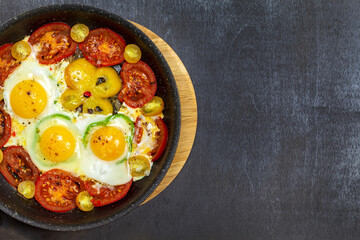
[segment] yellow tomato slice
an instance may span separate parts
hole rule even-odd
[[[35,193],[35,185],[33,181],[23,181],[18,185],[18,189],[17,189],[19,193],[23,195],[25,198],[30,199],[34,197]]]
[[[83,211],[89,211],[93,210],[94,206],[92,202],[91,201],[93,197],[86,191],[83,191],[79,193],[76,198],[76,204],[79,209]]]
[[[70,33],[71,37],[74,41],[79,43],[84,41],[86,37],[87,37],[89,33],[89,29],[86,25],[82,24],[75,24],[71,29]]]
[[[138,62],[141,58],[142,53],[141,52],[140,48],[137,45],[133,44],[128,44],[125,48],[124,57],[126,61],[130,63],[134,63]]]
[[[133,156],[128,159],[129,167],[130,167],[131,175],[134,177],[141,177],[145,175],[150,169],[150,163],[149,161],[145,156],[141,155],[136,155],[138,156]]]
[[[155,96],[152,99],[141,108],[144,116],[155,116],[161,114],[164,108],[164,103],[161,97]]]
[[[14,44],[11,49],[11,55],[16,59],[20,61],[24,60],[29,56],[31,52],[31,48],[29,44],[25,41],[19,41]]]

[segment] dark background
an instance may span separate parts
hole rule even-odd
[[[0,0],[0,21],[4,22],[24,11],[40,6],[57,3],[82,3],[101,8],[143,25],[159,35],[175,50],[187,68],[194,84],[198,105],[198,129],[193,149],[185,166],[173,183],[157,197],[124,217],[105,226],[85,231],[60,233],[34,228],[0,213],[0,239],[87,239],[285,239],[358,239],[360,234],[360,155],[360,3],[356,1],[258,1],[214,0],[170,1],[131,0],[121,1],[100,0],[70,1]]]

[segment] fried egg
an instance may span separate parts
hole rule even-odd
[[[3,94],[5,103],[6,111],[12,116],[23,122],[32,122],[45,116],[51,111],[50,107],[54,101],[56,85],[56,83],[49,78],[51,74],[48,68],[41,66],[37,63],[32,61],[23,61],[21,65],[16,69],[4,83],[4,92]]]
[[[56,168],[71,172],[75,174],[82,174],[79,170],[79,165],[82,154],[81,136],[76,126],[72,123],[71,119],[67,116],[59,114],[55,114],[46,117],[26,129],[26,143],[27,141],[26,149],[35,165],[43,172]]]
[[[132,139],[134,130],[134,126],[131,120],[127,116],[120,114],[106,117],[103,121],[95,122],[89,125],[84,133],[83,142],[85,147],[84,156],[81,162],[81,168],[85,175],[98,181],[112,185],[118,185],[126,183],[132,179],[126,159],[127,160],[131,153],[132,145]]]

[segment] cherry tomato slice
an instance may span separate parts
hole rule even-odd
[[[85,181],[85,185],[86,189],[89,193],[89,194],[93,196],[92,202],[95,207],[98,207],[110,204],[119,200],[123,198],[128,192],[132,184],[132,180],[125,184],[116,186],[108,186],[104,184],[99,183],[93,180]]]
[[[94,206],[91,201],[93,198],[87,191],[83,191],[79,193],[76,198],[76,204],[79,209],[83,211],[89,211],[93,210]]]
[[[168,137],[168,131],[166,126],[163,120],[160,117],[156,119],[155,122],[157,126],[160,130],[157,134],[157,147],[154,148],[150,153],[153,157],[152,161],[155,161],[160,158],[165,149]]]
[[[51,211],[56,212],[65,212],[70,210],[76,207],[76,198],[78,194],[84,190],[84,184],[82,180],[68,172],[58,169],[53,169],[46,172],[39,177],[36,183],[35,192],[35,199],[45,208]]]
[[[136,108],[141,107],[152,99],[156,92],[157,88],[157,83],[155,75],[150,67],[145,63],[141,61],[136,62],[138,63],[124,63],[120,72],[120,76],[123,82],[123,87],[118,96],[118,98],[121,102],[123,101],[132,108]]]
[[[10,137],[11,135],[11,118],[9,114],[0,106],[0,147],[4,146]]]
[[[142,112],[144,116],[155,116],[161,114],[164,108],[164,103],[161,97],[155,96],[152,99],[142,107]]]
[[[86,25],[82,24],[75,24],[71,29],[70,35],[73,40],[79,43],[80,42],[84,41],[86,37],[87,37],[89,33],[89,29]]]
[[[29,199],[33,198],[35,194],[35,183],[32,181],[22,181],[18,186],[18,192],[26,198]]]
[[[3,86],[4,83],[9,74],[11,74],[20,64],[20,62],[18,61],[12,56],[11,51],[13,44],[5,44],[0,47],[0,86]]]
[[[18,42],[17,42],[12,46],[11,53],[14,58],[20,61],[22,61],[26,59],[30,54],[31,52],[31,48],[27,41],[20,41]]]
[[[150,172],[150,170],[151,166],[149,161],[148,158],[142,155],[134,155],[136,156],[132,156],[127,160],[128,162],[131,174],[134,177],[140,177],[144,176]]]
[[[39,175],[39,171],[36,167],[31,160],[30,156],[24,148],[20,146],[12,146],[3,151],[3,160],[0,165],[0,170],[3,175],[6,179],[12,186],[16,188],[20,183],[20,182],[29,180],[35,182]]]
[[[134,127],[134,135],[133,142],[136,142],[134,143],[139,144],[141,141],[143,133],[143,129],[141,125],[142,125],[141,123],[141,119],[138,117],[135,122]]]
[[[110,66],[118,64],[124,61],[124,51],[126,43],[124,39],[118,34],[109,29],[105,28],[99,28],[91,31],[88,36],[83,42],[78,45],[80,49],[87,60],[98,67],[105,66]]]
[[[36,55],[36,57],[41,64],[45,64],[47,65],[56,63],[67,57],[71,56],[75,51],[77,46],[76,42],[71,39],[70,33],[71,27],[64,23],[53,23],[47,24],[37,29],[30,37],[28,41],[29,43],[39,49]]]
[[[141,58],[141,51],[139,47],[136,45],[134,44],[130,44],[125,47],[124,58],[126,59],[124,60],[130,63],[134,63],[138,62]]]

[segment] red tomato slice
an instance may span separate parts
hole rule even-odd
[[[64,23],[51,23],[43,26],[37,29],[30,37],[28,41],[31,45],[36,46],[39,50],[36,55],[36,57],[41,64],[47,64],[45,65],[53,64],[60,61],[65,58],[71,56],[75,51],[77,46],[76,42],[71,39],[70,33],[71,27]]]
[[[11,135],[11,119],[10,115],[6,112],[5,111],[2,107],[3,104],[0,104],[0,147],[1,147],[6,144]]]
[[[35,192],[35,199],[45,208],[51,211],[56,212],[65,212],[75,208],[76,206],[76,196],[84,190],[84,183],[80,178],[75,176],[68,172],[58,169],[53,169],[46,172],[39,177],[36,183]]]
[[[124,61],[125,40],[118,34],[109,29],[105,28],[99,28],[91,31],[87,37],[83,42],[78,45],[80,49],[87,60],[98,67],[105,66],[110,66],[118,64]]]
[[[13,45],[14,44],[5,44],[0,47],[0,86],[3,86],[4,83],[9,74],[11,74],[20,64],[20,62],[15,59],[11,54],[11,49]]]
[[[141,125],[141,119],[138,117],[136,120],[136,121],[134,125],[134,135],[133,142],[136,142],[134,143],[139,144],[141,141],[143,133],[143,129]]]
[[[152,99],[156,92],[157,88],[157,83],[155,75],[151,68],[145,63],[141,61],[136,62],[138,63],[124,63],[120,72],[120,76],[123,82],[123,87],[118,96],[118,98],[121,102],[123,101],[132,108],[136,108],[141,107]]]
[[[152,161],[155,161],[160,158],[165,149],[168,137],[168,131],[166,126],[163,120],[160,117],[155,120],[156,124],[160,130],[158,133],[157,140],[157,147],[153,149],[150,153],[153,157],[154,156]]]
[[[16,188],[20,182],[28,180],[32,181],[36,181],[39,175],[39,171],[36,167],[31,160],[30,156],[24,148],[20,146],[12,146],[3,151],[3,160],[0,164],[0,170],[3,175],[6,179],[12,186]]]
[[[125,184],[116,186],[109,186],[105,184],[97,182],[93,180],[85,181],[85,185],[86,189],[89,193],[89,194],[93,196],[92,202],[95,207],[98,207],[110,204],[119,200],[123,198],[128,192],[132,184],[132,180]]]

